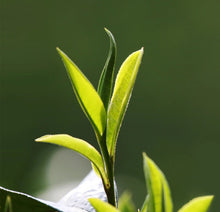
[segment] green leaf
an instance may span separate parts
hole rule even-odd
[[[111,97],[112,92],[112,88],[114,73],[116,57],[117,50],[116,47],[116,43],[114,38],[112,34],[109,30],[105,28],[105,30],[108,35],[110,39],[110,47],[107,59],[102,72],[99,82],[98,88],[97,90],[104,104],[106,110],[108,109],[108,105]]]
[[[166,179],[164,175],[157,165],[144,153],[143,155],[144,161],[144,171],[147,184],[148,194],[143,206],[142,211],[143,212],[147,211],[148,212],[162,212],[162,206],[164,203],[164,211],[167,212],[172,212],[173,208],[172,200],[170,191],[169,186]]]
[[[143,47],[142,49],[131,54],[123,63],[121,67],[117,76],[114,88],[112,97],[109,105],[109,109],[107,113],[107,145],[110,156],[114,159],[115,155],[116,142],[119,130],[130,98],[135,81],[141,61],[143,54]]]
[[[179,208],[178,212],[206,212],[208,210],[213,199],[213,196],[209,195],[211,196],[205,196],[194,198],[194,199],[190,201],[186,204],[180,209]]]
[[[94,147],[85,141],[81,139],[75,138],[71,136],[64,134],[58,134],[56,135],[46,135],[39,138],[34,141],[39,142],[43,142],[55,144],[71,149],[81,154],[91,161],[95,166],[99,172],[99,173],[106,184],[107,185],[108,184],[108,180],[106,176],[104,166],[101,155],[100,154]]]
[[[3,212],[29,212],[45,212],[64,211],[62,207],[57,205],[57,204],[42,200],[33,197],[29,195],[14,191],[6,189],[2,187],[0,187],[0,211]],[[1,208],[4,207],[5,205],[5,208]]]
[[[149,198],[148,197],[147,208],[147,212],[162,212],[162,185],[159,168],[156,165],[145,153],[144,156],[144,170],[145,178],[147,183],[147,187]]]
[[[84,112],[90,121],[96,133],[100,136],[102,136],[106,126],[106,112],[102,101],[99,95],[94,88],[90,82],[83,74],[80,70],[71,60],[67,55],[58,48],[57,49],[57,50],[61,57],[63,61],[70,79],[71,81],[72,86],[76,96]]]
[[[141,212],[147,212],[147,205],[149,200],[149,196],[146,196],[146,197],[141,209]]]
[[[119,197],[118,207],[120,211],[121,212],[135,212],[136,210],[135,211],[135,206],[133,202],[131,197],[131,193],[127,192],[124,192],[120,198]]]
[[[119,212],[119,210],[118,210],[110,204],[102,201],[102,200],[95,198],[90,198],[89,201],[93,207],[94,207],[97,212]]]
[[[8,194],[6,198],[5,208],[4,212],[13,212],[12,207],[12,203],[11,198]]]
[[[161,170],[160,169],[161,178],[163,189],[163,200],[165,212],[172,212],[173,210],[173,205],[172,201],[171,194],[170,190],[169,185],[164,174],[163,174]]]

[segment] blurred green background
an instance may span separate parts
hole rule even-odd
[[[89,123],[78,105],[62,63],[54,48],[58,46],[71,57],[96,87],[109,47],[109,39],[102,28],[106,27],[111,30],[115,37],[118,45],[117,70],[126,57],[132,52],[144,46],[145,54],[126,116],[122,126],[117,147],[117,163],[116,171],[120,193],[126,188],[132,191],[134,200],[139,208],[146,192],[142,167],[142,152],[145,151],[160,167],[166,175],[170,184],[176,210],[194,196],[209,194],[216,195],[211,211],[219,211],[220,205],[220,153],[220,102],[219,98],[220,88],[220,62],[219,58],[220,48],[220,2],[212,0],[158,1],[148,0],[106,1],[102,0],[62,1],[29,1],[25,0],[15,1],[1,0],[0,11],[0,109],[0,185],[31,194],[36,194],[42,189],[51,186],[55,186],[74,179],[78,180],[87,173],[90,168],[89,162],[73,153],[62,149],[63,154],[57,152],[61,149],[51,145],[34,143],[35,138],[51,133],[67,133],[84,139],[96,146],[95,136]],[[56,154],[56,162],[52,162]]]

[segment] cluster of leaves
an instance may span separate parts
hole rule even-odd
[[[110,48],[108,56],[99,81],[97,91],[90,82],[83,74],[70,58],[62,51],[58,47],[57,50],[64,63],[73,88],[74,92],[81,107],[93,127],[99,146],[100,152],[88,142],[65,134],[45,135],[35,140],[38,142],[44,142],[59,145],[73,150],[79,153],[91,161],[93,169],[101,179],[108,202],[95,198],[89,198],[90,202],[97,212],[134,212],[135,210],[131,200],[128,195],[122,196],[118,204],[116,186],[114,176],[115,153],[118,134],[130,99],[143,54],[143,48],[133,53],[124,61],[119,70],[114,84],[114,73],[116,57],[116,42],[111,32],[105,29],[110,39]],[[148,194],[143,204],[142,209],[138,212],[173,212],[173,206],[169,186],[163,173],[151,159],[145,154],[143,154],[144,170],[147,186]],[[0,187],[0,206],[5,200],[5,211],[12,212],[12,197],[21,202],[27,203],[36,204],[40,211],[44,212],[49,211],[70,211],[63,208],[66,205],[56,205],[16,192],[11,191]],[[211,196],[205,196],[194,199],[181,208],[178,212],[206,212],[208,209],[213,197]],[[24,203],[19,205],[23,207]],[[86,211],[80,209],[79,211]]]
[[[46,135],[35,140],[38,142],[44,142],[51,143],[66,147],[78,152],[87,158],[91,161],[94,169],[100,176],[103,182],[103,184],[107,197],[109,203],[115,206],[117,204],[115,187],[114,184],[114,175],[115,153],[117,139],[120,127],[129,101],[135,81],[141,61],[143,53],[143,47],[142,49],[131,54],[123,63],[119,70],[113,90],[113,83],[116,55],[116,45],[115,40],[111,32],[106,29],[106,31],[110,38],[110,48],[107,60],[103,69],[99,82],[97,92],[95,89],[87,78],[83,74],[80,70],[65,53],[58,48],[57,49],[64,63],[74,91],[77,98],[85,114],[88,118],[93,127],[100,148],[100,152],[97,150],[86,141],[65,134],[51,135]]]
[[[144,171],[147,187],[148,193],[142,207],[138,212],[173,212],[173,206],[170,189],[167,181],[163,173],[155,163],[144,153],[143,156]],[[131,196],[127,193],[126,193],[120,197],[119,202],[119,208],[114,207],[110,204],[102,201],[98,199],[92,198],[89,200],[97,212],[109,211],[107,212],[136,212],[135,207],[131,200]],[[195,198],[186,204],[177,211],[179,212],[207,212],[214,196],[208,195],[210,196],[203,196]]]
[[[112,95],[113,80],[116,54],[116,44],[113,36],[110,31],[106,30],[110,38],[110,51],[99,81],[97,92],[75,64],[59,49],[57,49],[64,63],[71,80],[74,91],[83,110],[90,121],[95,131],[101,154],[93,147],[88,143],[82,140],[66,135],[51,135],[43,136],[35,141],[54,143],[75,150],[86,157],[92,162],[93,166],[100,176],[101,176],[108,200],[108,204],[98,199],[90,199],[89,201],[98,212],[108,211],[117,212],[134,212],[134,210],[129,210],[128,206],[130,205],[129,201],[125,201],[121,203],[119,209],[116,209],[117,201],[115,198],[114,183],[114,173],[115,151],[118,133],[130,98],[143,53],[143,48],[131,54],[122,65],[117,75]],[[144,153],[144,171],[148,190],[148,194],[140,212],[172,212],[173,206],[169,187],[165,177],[161,171],[151,159]],[[212,196],[198,197],[181,208],[178,212],[203,212],[207,211],[213,197]]]

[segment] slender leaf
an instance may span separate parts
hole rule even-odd
[[[7,194],[6,200],[4,212],[13,212],[12,208],[12,204],[11,197],[8,195]]]
[[[72,84],[73,89],[78,100],[84,112],[90,121],[96,133],[101,136],[103,133],[105,129],[106,125],[106,112],[102,101],[99,95],[94,88],[90,82],[83,74],[80,70],[71,60],[67,55],[58,48],[57,49],[57,50],[61,57],[63,61],[67,71]]]
[[[143,155],[144,159],[144,169],[146,181],[147,182],[148,194],[142,208],[142,212],[146,212],[150,211],[155,212],[161,212],[163,207],[165,212],[172,212],[173,210],[173,206],[170,189],[167,181],[163,173],[155,163],[144,153]]]
[[[64,134],[59,134],[55,135],[46,135],[39,138],[34,141],[41,142],[43,142],[55,144],[71,149],[81,154],[91,161],[95,166],[96,167],[105,183],[108,184],[108,180],[106,176],[104,166],[101,155],[100,154],[94,147],[85,141],[81,139],[75,138],[71,136]]]
[[[97,212],[119,212],[119,210],[118,210],[114,207],[108,203],[102,201],[102,200],[95,198],[90,198],[89,201],[93,207],[94,207]]]
[[[105,30],[108,35],[110,39],[110,47],[107,59],[102,72],[99,82],[98,89],[97,89],[100,96],[104,104],[106,110],[108,109],[108,105],[111,97],[112,92],[112,88],[114,73],[116,57],[117,50],[116,47],[116,43],[114,37],[111,32],[107,29],[105,27]]]
[[[172,212],[173,210],[173,205],[172,201],[171,194],[168,182],[167,181],[165,176],[161,170],[160,169],[161,178],[163,189],[163,201],[165,212]]]
[[[116,142],[119,130],[126,110],[132,91],[141,61],[143,54],[143,47],[142,49],[131,54],[124,62],[121,67],[117,76],[114,88],[113,93],[109,106],[109,108],[107,116],[107,145],[110,156],[112,156],[114,161],[115,154]]]
[[[162,185],[160,173],[159,169],[153,161],[145,154],[143,155],[144,159],[144,171],[147,184],[147,188],[149,197],[148,199],[147,206],[147,212],[162,212]]]
[[[194,199],[190,201],[186,204],[180,209],[179,208],[178,212],[206,212],[208,210],[213,199],[213,196],[209,195],[211,196],[205,196],[194,198]]]
[[[118,209],[119,207],[120,212],[134,212],[136,211],[135,206],[132,200],[131,193],[128,192],[124,192],[119,199],[118,205]]]
[[[149,200],[149,196],[147,195],[141,209],[141,212],[147,212],[147,205]]]

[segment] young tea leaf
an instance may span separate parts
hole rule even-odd
[[[117,50],[116,47],[116,43],[114,38],[112,34],[109,30],[105,28],[105,30],[108,35],[110,39],[110,47],[107,59],[102,72],[99,82],[98,88],[97,90],[104,104],[106,110],[107,112],[109,102],[111,97],[112,92],[112,88],[114,73],[116,57]]]
[[[190,201],[186,204],[180,209],[179,208],[178,212],[207,212],[213,199],[213,196],[209,195],[211,196],[205,196],[194,198],[194,199]]]
[[[144,160],[144,170],[145,178],[147,183],[147,187],[149,198],[148,197],[147,208],[147,212],[162,212],[162,185],[160,173],[159,169],[153,161],[145,154],[143,154]]]
[[[142,49],[131,54],[123,63],[121,67],[117,76],[114,88],[112,97],[110,102],[109,107],[107,114],[107,145],[110,156],[113,157],[113,162],[114,160],[115,154],[116,142],[119,130],[126,110],[132,91],[138,71],[141,61],[143,54],[143,47]]]
[[[94,207],[97,212],[119,212],[119,210],[118,210],[114,207],[108,203],[102,201],[102,200],[95,198],[90,198],[89,201],[93,207]]]
[[[99,95],[94,88],[90,82],[83,74],[80,70],[71,60],[67,55],[58,48],[57,49],[57,50],[61,57],[63,61],[70,79],[71,81],[72,86],[76,96],[84,112],[90,121],[96,133],[100,136],[102,135],[105,129],[106,125],[106,112],[102,101]]]
[[[146,196],[146,197],[141,209],[141,212],[147,212],[147,206],[149,199],[148,200],[149,196]]]
[[[64,134],[58,134],[56,135],[46,135],[39,138],[34,141],[38,142],[42,142],[56,144],[73,150],[79,153],[84,156],[92,162],[95,166],[99,172],[99,173],[107,186],[108,183],[108,180],[106,175],[105,172],[104,166],[101,155],[100,154],[94,147],[85,141],[81,139],[75,138],[71,136]]]
[[[173,205],[169,186],[167,181],[163,173],[155,163],[144,153],[143,155],[144,161],[144,171],[147,184],[148,194],[147,198],[146,199],[142,208],[142,212],[161,212],[163,207],[164,208],[164,212],[172,212],[173,210]]]
[[[160,171],[162,184],[163,190],[163,195],[164,211],[167,212],[172,212],[173,210],[173,205],[172,201],[171,194],[170,190],[169,185],[164,174],[163,174],[161,170]]]

